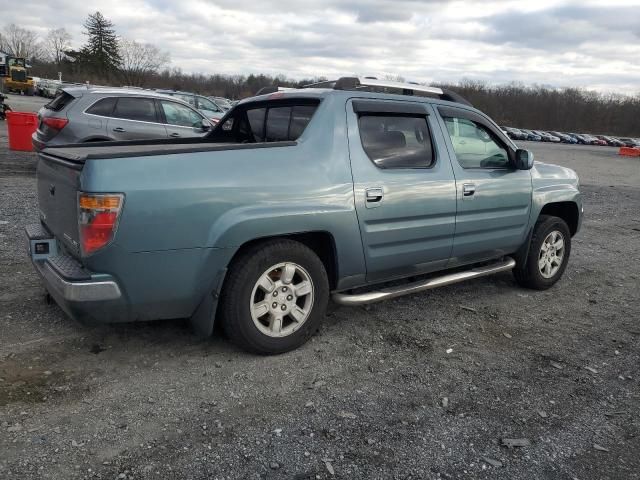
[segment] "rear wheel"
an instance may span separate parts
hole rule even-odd
[[[571,248],[571,238],[570,231],[565,221],[558,217],[541,215],[535,226],[527,258],[521,265],[517,265],[513,272],[516,279],[519,284],[528,288],[543,290],[551,287],[561,278],[566,268],[569,259]]]
[[[229,338],[243,349],[260,354],[278,354],[294,349],[306,342],[317,329],[325,314],[329,293],[328,279],[323,263],[313,251],[301,243],[289,240],[273,240],[251,247],[233,262],[224,285],[221,300],[222,325]]]

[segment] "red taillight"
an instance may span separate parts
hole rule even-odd
[[[42,122],[49,127],[56,130],[61,130],[69,123],[68,119],[60,118],[48,117],[42,118]]]
[[[123,194],[92,194],[80,193],[78,199],[78,213],[80,242],[83,254],[87,255],[92,253],[107,245],[114,237],[123,202]]]

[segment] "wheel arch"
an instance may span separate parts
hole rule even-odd
[[[229,263],[230,268],[236,259],[249,249],[261,243],[279,239],[286,239],[299,242],[311,249],[321,260],[327,272],[331,289],[335,289],[338,282],[338,264],[335,238],[330,232],[322,230],[273,235],[261,237],[247,241],[239,247]]]
[[[557,202],[547,203],[542,208],[539,215],[545,215],[554,216],[560,218],[566,222],[569,228],[572,237],[576,234],[579,228],[579,224],[580,214],[578,206],[574,201],[559,201]]]

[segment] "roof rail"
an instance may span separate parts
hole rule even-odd
[[[285,91],[292,90],[295,88],[286,87],[268,86],[264,87],[263,87],[256,92],[255,96]]]
[[[374,88],[388,88],[401,90],[403,95],[414,95],[416,91],[437,96],[441,99],[472,106],[470,102],[460,95],[450,90],[422,85],[415,82],[409,82],[405,83],[387,80],[380,80],[375,77],[342,77],[336,80],[319,82],[303,86],[302,88],[328,88],[336,90],[356,90]]]

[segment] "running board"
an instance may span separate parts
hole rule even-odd
[[[507,257],[504,260],[490,265],[479,267],[466,271],[448,274],[438,277],[420,281],[406,285],[395,286],[374,291],[358,294],[334,293],[332,297],[336,303],[347,306],[354,306],[373,303],[423,291],[453,284],[460,282],[514,269],[516,263],[513,258]]]

